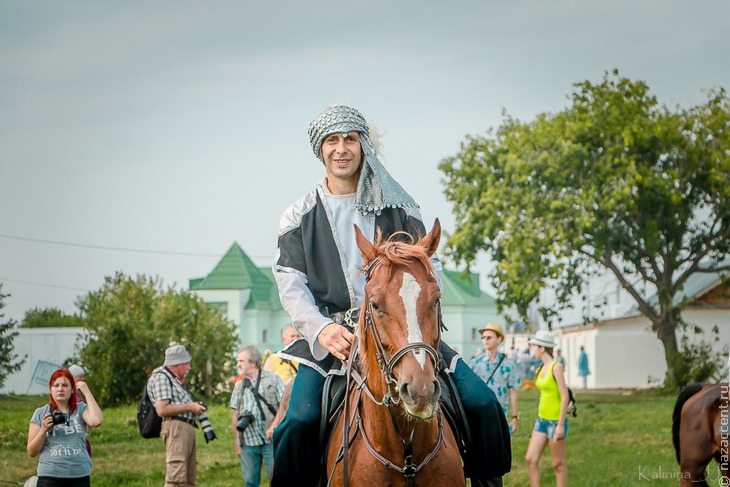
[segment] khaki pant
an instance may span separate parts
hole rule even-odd
[[[165,419],[162,424],[160,437],[164,440],[166,454],[166,470],[165,487],[190,487],[196,485],[196,444],[195,429],[192,425],[182,421]]]

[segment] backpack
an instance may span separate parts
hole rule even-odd
[[[578,416],[577,415],[577,409],[575,397],[574,393],[570,387],[568,387],[568,393],[569,399],[568,404],[567,413],[572,415],[574,417]]]
[[[159,438],[160,436],[162,421],[161,417],[157,413],[155,407],[150,398],[147,391],[147,384],[145,384],[144,394],[139,402],[137,410],[137,423],[140,435],[144,438]],[[167,377],[172,387],[172,382],[166,374],[162,374]]]

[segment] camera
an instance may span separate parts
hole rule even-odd
[[[51,412],[52,419],[52,423],[55,427],[55,425],[63,424],[67,425],[69,424],[68,415],[59,410],[55,410]]]
[[[238,421],[236,425],[236,429],[240,432],[242,432],[254,421],[254,417],[250,411],[244,411],[238,415]]]
[[[203,432],[206,443],[207,443],[217,438],[217,436],[211,424],[206,412],[203,412],[197,419]],[[201,402],[201,404],[207,411],[207,405]]]

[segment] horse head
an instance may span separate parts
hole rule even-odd
[[[436,376],[440,335],[440,291],[430,258],[437,250],[441,233],[440,223],[437,218],[431,231],[417,242],[404,241],[403,237],[411,238],[407,233],[397,233],[382,242],[379,234],[374,245],[355,227],[357,244],[363,255],[366,275],[365,298],[360,316],[360,361],[373,393],[378,391],[395,403],[401,401],[409,416],[427,420],[435,415],[441,387]],[[380,381],[375,380],[376,375],[382,377]],[[382,375],[376,373],[380,368]]]

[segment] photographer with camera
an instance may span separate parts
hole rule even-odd
[[[90,485],[92,462],[85,445],[87,428],[100,426],[104,420],[103,415],[93,395],[84,381],[75,382],[72,373],[66,369],[58,369],[51,376],[49,383],[49,403],[35,410],[30,423],[28,436],[27,451],[30,457],[40,456],[37,468],[37,487],[53,487],[60,486],[85,487]],[[87,402],[77,401],[76,391],[80,391]]]
[[[246,487],[258,487],[260,483],[260,476],[262,461],[265,465],[270,479],[273,460],[273,450],[269,428],[282,398],[285,386],[280,376],[274,372],[262,370],[262,358],[260,352],[253,346],[242,347],[237,356],[237,367],[244,377],[236,383],[231,397],[230,406],[233,410],[232,420],[235,448],[240,460],[242,474],[244,478]]]
[[[164,365],[153,370],[147,383],[147,392],[158,414],[163,419],[160,435],[164,442],[166,453],[166,465],[165,486],[194,486],[196,482],[196,439],[195,432],[197,415],[203,426],[207,441],[216,437],[206,416],[201,416],[207,409],[203,403],[195,401],[183,382],[190,369],[191,356],[183,345],[173,345],[166,349]],[[210,439],[206,424],[212,434]]]

